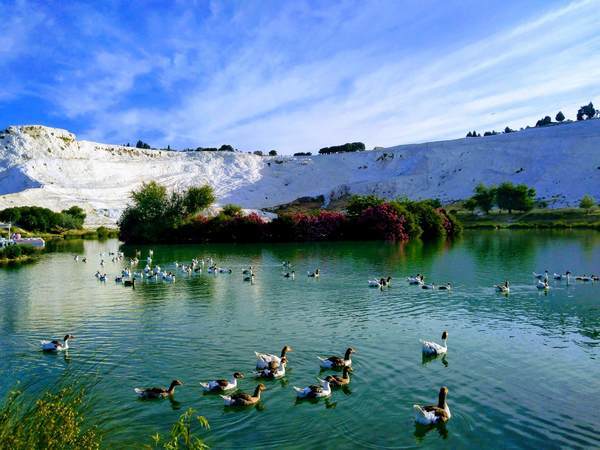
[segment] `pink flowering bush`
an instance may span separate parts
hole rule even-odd
[[[358,216],[356,230],[363,239],[375,240],[380,239],[394,241],[405,241],[410,238],[404,226],[406,221],[404,216],[399,215],[394,207],[387,203],[383,204],[367,208]]]

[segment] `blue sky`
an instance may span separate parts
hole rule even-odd
[[[534,124],[538,118],[561,110],[572,119],[578,106],[600,98],[600,1],[505,0],[275,1],[72,1],[0,1],[0,126],[35,123],[69,129],[81,138],[113,143],[135,142],[139,138],[159,147],[216,146],[227,142],[242,150],[316,151],[320,147],[361,140],[369,147],[462,137],[469,129],[485,130]]]

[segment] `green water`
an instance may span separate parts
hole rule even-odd
[[[139,448],[156,432],[165,433],[184,410],[192,406],[209,419],[211,430],[202,434],[212,448],[401,448],[410,447],[479,448],[490,447],[519,448],[599,447],[600,415],[600,283],[554,282],[547,296],[535,288],[531,271],[600,273],[600,234],[591,232],[469,232],[458,242],[430,244],[337,243],[325,244],[178,246],[155,247],[155,261],[165,269],[196,256],[213,257],[220,265],[234,268],[234,274],[179,276],[174,284],[144,283],[132,290],[112,282],[122,264],[107,263],[108,282],[102,285],[93,275],[98,268],[99,253],[118,249],[118,241],[66,243],[34,264],[0,269],[0,396],[19,380],[36,380],[36,388],[51,384],[66,372],[96,371],[99,381],[92,393],[92,415],[106,431],[105,446],[112,448]],[[255,363],[254,351],[278,352],[285,343],[293,347],[285,380],[268,382],[260,407],[239,411],[225,409],[219,397],[203,395],[198,383],[242,370],[247,376],[240,385],[249,392],[257,384],[250,375]],[[292,386],[310,385],[320,373],[316,355],[340,354],[348,345],[357,348],[350,388],[318,403],[296,402]],[[414,426],[412,403],[433,403],[442,384],[448,386],[452,419],[446,426],[429,430]],[[134,386],[165,385],[175,377],[185,382],[171,401],[137,401]],[[68,333],[77,335],[67,356],[42,354],[38,349],[38,340]],[[442,330],[449,330],[447,358],[422,361],[419,338],[439,340]],[[454,282],[453,292],[427,291],[406,284],[405,276],[423,272],[431,282]],[[367,287],[367,278],[392,275],[393,287],[382,292]],[[298,275],[294,281],[282,278],[281,263],[290,259]],[[495,293],[491,285],[509,278],[512,290],[508,297]],[[241,267],[256,266],[256,284],[242,282]],[[320,266],[322,279],[309,279],[305,273]],[[87,255],[88,264],[73,262],[74,254]]]

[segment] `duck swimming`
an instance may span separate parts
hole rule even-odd
[[[42,350],[46,352],[55,352],[67,350],[69,348],[68,341],[76,337],[67,333],[64,338],[62,343],[57,340],[47,341],[49,340],[44,340],[40,341]]]
[[[184,384],[180,381],[176,379],[171,382],[171,383],[168,389],[163,387],[141,388],[133,388],[140,398],[149,399],[164,398],[174,395],[175,387]]]
[[[295,279],[295,271],[290,271],[292,272],[288,272],[283,275],[285,277],[283,278],[288,278]]]
[[[447,422],[451,417],[450,409],[446,401],[448,391],[448,387],[442,387],[439,392],[438,404],[425,406],[413,405],[415,416],[415,421],[420,424],[425,425],[429,425]]]
[[[308,277],[318,278],[320,275],[320,271],[317,267],[314,272],[308,272]]]
[[[255,375],[260,378],[275,379],[279,379],[284,377],[286,373],[286,367],[287,359],[285,356],[281,358],[281,362],[279,365],[276,361],[271,361],[268,368],[260,370],[255,372]]]
[[[209,381],[205,383],[200,383],[205,392],[223,392],[228,390],[237,389],[237,380],[245,377],[241,372],[234,372],[231,380],[222,379]]]
[[[440,290],[452,290],[452,286],[451,283],[447,283],[446,285],[442,285],[437,288]]]
[[[538,280],[536,285],[537,289],[544,290],[549,290],[550,288],[550,287],[547,280],[545,281]]]
[[[549,271],[545,270],[544,274],[539,274],[535,272],[532,273],[535,279],[536,277],[537,279],[540,280],[548,281],[548,272]]]
[[[414,277],[407,277],[407,280],[409,284],[414,285],[423,285],[424,283],[424,276],[420,274],[418,274]]]
[[[249,406],[257,404],[260,400],[262,391],[266,390],[265,385],[261,383],[256,386],[255,390],[253,395],[248,394],[243,392],[236,393],[229,396],[221,395],[224,401],[225,406],[238,407],[242,407]]]
[[[337,368],[341,368],[352,365],[351,354],[353,353],[357,353],[355,349],[351,348],[348,348],[345,353],[344,359],[338,356],[332,356],[325,358],[317,357],[320,361],[320,366],[326,369]]]
[[[303,388],[293,387],[296,392],[298,398],[314,399],[327,397],[331,395],[331,387],[329,381],[318,379],[323,384],[319,385],[311,385]]]
[[[275,361],[278,365],[281,364],[281,359],[285,357],[288,352],[292,352],[294,350],[289,346],[285,345],[282,349],[279,357],[275,355],[271,354],[267,354],[255,352],[256,358],[257,358],[256,365],[256,369],[265,369],[269,368],[269,363]]]
[[[436,343],[431,341],[425,341],[421,340],[422,348],[422,353],[426,355],[439,355],[447,353],[447,344],[448,332],[444,331],[442,334],[442,345]]]
[[[341,377],[337,375],[329,375],[324,379],[329,382],[332,387],[339,387],[347,385],[350,383],[350,378],[349,373],[352,372],[352,368],[349,366],[344,366],[343,373]]]
[[[508,280],[507,280],[503,283],[505,284],[496,285],[495,287],[496,291],[503,293],[507,293],[506,294],[510,292],[510,285]]]

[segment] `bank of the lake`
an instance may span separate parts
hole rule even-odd
[[[597,369],[600,347],[600,283],[551,281],[549,292],[536,290],[531,271],[597,273],[600,266],[600,233],[585,231],[468,231],[453,241],[395,243],[369,242],[123,246],[117,241],[57,240],[37,263],[0,270],[0,338],[2,345],[0,398],[19,380],[37,380],[37,390],[51,385],[63,375],[93,367],[98,381],[90,395],[90,413],[101,424],[106,448],[140,448],[157,431],[164,435],[189,406],[209,420],[212,429],[201,434],[212,448],[372,448],[376,447],[485,448],[588,448],[597,446],[600,414],[588,405],[598,392]],[[254,351],[278,352],[285,343],[292,346],[286,379],[268,382],[260,407],[242,411],[227,410],[218,396],[203,395],[198,383],[243,370],[242,390],[253,390]],[[296,402],[292,386],[304,386],[329,373],[319,371],[317,357],[341,353],[348,345],[356,348],[349,389],[335,391],[331,399],[316,403]],[[120,249],[132,257],[137,248],[145,258],[150,248],[154,249],[154,263],[177,274],[175,283],[143,281],[133,290],[113,281],[128,262],[99,264],[101,256]],[[414,426],[412,403],[434,403],[441,385],[448,386],[452,419],[444,428],[425,429]],[[168,384],[173,377],[184,381],[171,401],[138,401],[132,388]],[[188,277],[175,267],[175,262],[189,262],[194,257],[212,257],[220,266],[232,268],[233,274],[196,273]],[[449,330],[447,358],[422,360],[419,339],[439,340],[442,330]],[[77,336],[66,354],[48,355],[39,352],[39,339],[62,337],[67,332]],[[451,292],[423,290],[407,284],[404,277],[423,272],[428,282],[454,284]],[[390,275],[393,279],[389,290],[369,289],[367,279]],[[281,261],[290,261],[297,273],[296,280],[283,278]],[[492,286],[508,278],[511,282],[510,296],[497,294]],[[243,282],[241,269],[252,264],[257,277],[254,284]],[[108,282],[102,284],[93,274],[99,268],[108,274]],[[321,268],[321,279],[307,278],[306,271]],[[87,256],[87,263],[75,262],[73,255]]]
[[[593,230],[600,231],[600,209],[595,208],[589,211],[579,208],[573,208],[551,209],[550,208],[538,209],[523,213],[516,213],[510,214],[506,212],[494,211],[488,214],[474,214],[464,210],[450,207],[455,213],[457,217],[466,229],[554,229],[558,230],[565,229],[574,229]]]

